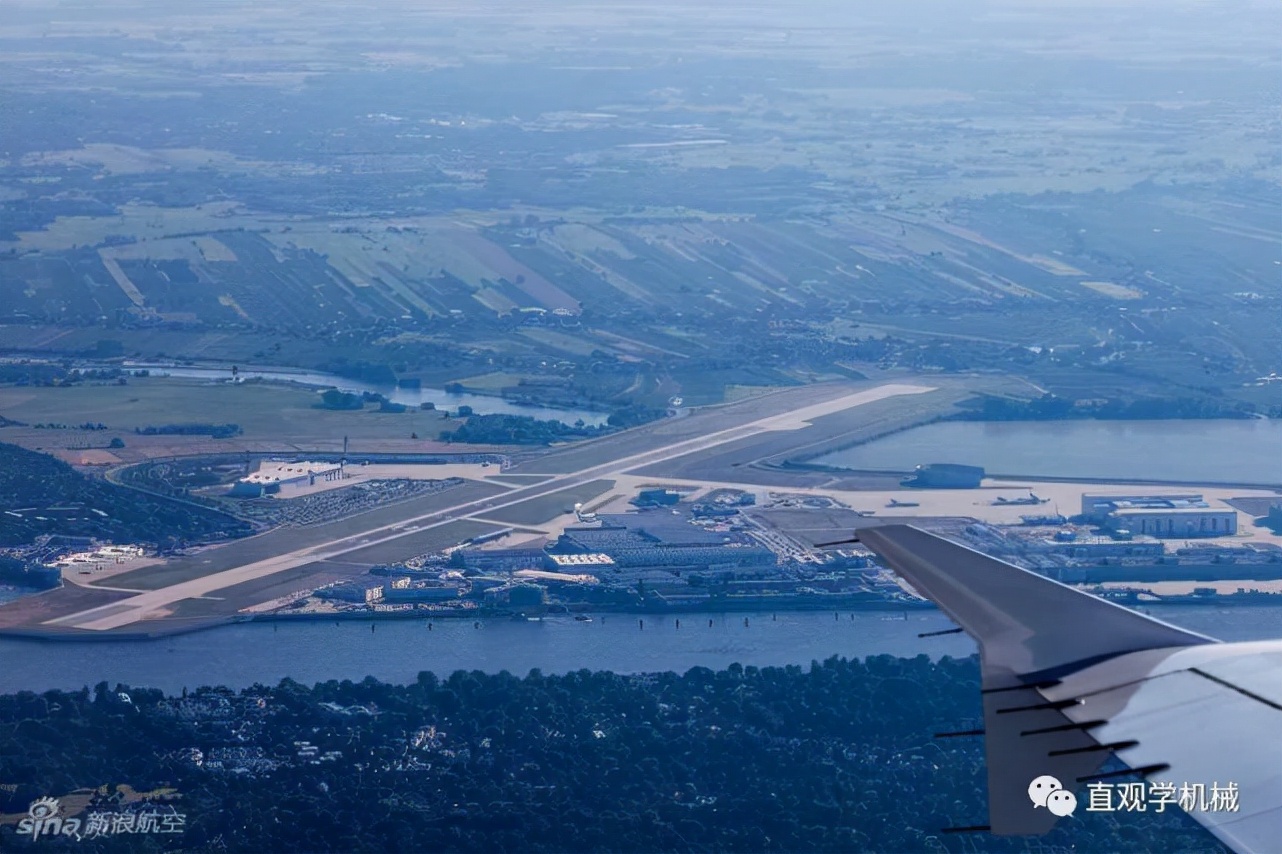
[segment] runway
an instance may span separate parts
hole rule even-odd
[[[890,383],[851,393],[849,386],[826,386],[829,397],[795,408],[788,408],[786,394],[777,401],[786,410],[698,436],[699,421],[703,420],[718,425],[734,414],[735,406],[712,409],[702,420],[699,413],[683,420],[682,432],[697,434],[665,443],[662,447],[625,453],[638,443],[634,440],[665,441],[664,421],[618,435],[623,441],[611,442],[612,437],[574,447],[533,460],[536,465],[514,467],[505,475],[542,474],[555,471],[558,462],[607,455],[612,444],[620,447],[624,455],[570,472],[558,473],[536,483],[513,486],[501,495],[475,499],[345,536],[320,544],[273,556],[46,621],[43,625],[104,632],[142,621],[165,618],[174,604],[186,599],[208,597],[217,591],[322,560],[329,560],[466,519],[482,519],[493,512],[560,491],[712,449],[769,432],[806,430],[812,420],[895,397],[925,394],[936,390],[930,386]],[[770,402],[759,399],[750,403],[755,409]],[[820,387],[808,387],[808,395],[825,390]]]

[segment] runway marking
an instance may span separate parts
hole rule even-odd
[[[795,410],[678,442],[658,449],[640,452],[569,474],[555,475],[536,484],[514,488],[500,498],[487,497],[343,537],[322,545],[312,546],[137,595],[129,599],[47,621],[51,624],[69,625],[88,630],[108,630],[139,621],[148,614],[184,599],[205,597],[208,593],[319,561],[329,560],[349,553],[464,520],[479,521],[476,517],[605,477],[625,474],[629,471],[767,432],[796,430],[809,426],[810,420],[896,396],[929,393],[936,388],[903,384],[888,384]],[[425,523],[411,532],[402,529],[407,525]],[[386,532],[390,534],[374,540],[372,536]]]

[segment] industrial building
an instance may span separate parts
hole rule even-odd
[[[592,585],[601,583],[599,578],[589,573],[570,573],[545,570],[528,569],[518,571],[512,574],[512,578],[536,582],[544,582],[550,585],[582,585],[587,584]]]
[[[1107,514],[1103,525],[1116,532],[1127,531],[1133,534],[1147,535],[1159,538],[1187,538],[1229,536],[1237,533],[1237,512],[1231,509],[1218,509],[1206,507],[1121,507]]]
[[[317,590],[315,594],[318,598],[330,599],[360,605],[373,605],[383,601],[384,587],[382,583],[367,581],[354,581],[332,585]]]
[[[544,565],[546,554],[542,548],[522,548],[484,549],[468,547],[457,549],[451,553],[451,560],[459,567],[487,573],[492,572],[503,572],[535,567]]]
[[[981,467],[956,464],[934,463],[917,466],[913,474],[903,479],[900,485],[917,488],[933,488],[966,489],[979,487],[986,471]]]
[[[758,545],[702,530],[683,522],[674,523],[660,518],[651,519],[633,527],[613,521],[619,517],[604,516],[599,527],[568,527],[555,544],[548,549],[550,556],[575,555],[607,555],[618,567],[713,568],[770,567],[777,565],[777,557],[771,550]],[[555,569],[566,570],[568,566],[556,565]]]
[[[1202,494],[1192,493],[1113,495],[1084,493],[1081,500],[1081,515],[1097,523],[1102,523],[1110,512],[1123,508],[1141,508],[1152,509],[1189,507],[1204,508],[1208,506]]]
[[[1045,538],[1029,544],[1030,549],[1041,553],[1063,555],[1072,559],[1089,561],[1132,558],[1158,559],[1164,555],[1164,546],[1155,539],[1145,536],[1129,540],[1118,540],[1112,537],[1099,536],[1068,539]]]
[[[343,476],[343,467],[341,463],[327,462],[295,462],[265,461],[259,464],[258,470],[237,481],[228,495],[236,497],[260,497],[265,494],[274,494],[284,486],[314,485],[317,480],[328,481],[340,480]]]
[[[1242,565],[1137,563],[1056,567],[1045,574],[1064,583],[1075,584],[1094,584],[1115,582],[1156,583],[1179,581],[1271,581],[1282,579],[1282,564],[1258,563]]]
[[[461,588],[455,584],[412,581],[409,577],[400,577],[383,587],[382,600],[389,603],[413,603],[450,601],[458,598],[462,593]]]
[[[669,489],[656,488],[640,490],[636,498],[629,502],[636,506],[641,507],[672,506],[680,502],[682,493]]]
[[[555,554],[543,553],[543,565],[548,571],[563,573],[598,573],[611,570],[616,567],[616,563],[609,555],[602,553],[587,553]]]

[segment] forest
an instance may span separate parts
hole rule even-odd
[[[583,670],[562,675],[458,672],[443,679],[424,671],[409,685],[344,681],[305,686],[291,680],[241,691],[207,687],[175,696],[122,685],[0,696],[0,813],[23,814],[32,800],[91,788],[107,810],[168,809],[186,816],[183,834],[73,841],[17,839],[11,826],[0,830],[3,850],[372,851],[899,851],[1180,852],[1224,850],[1185,814],[1078,812],[1040,840],[942,832],[943,828],[984,823],[986,811],[982,746],[978,739],[934,739],[933,732],[971,727],[980,713],[978,660],[919,657],[830,658],[807,666],[695,668],[683,673],[624,675]],[[119,803],[122,792],[169,792],[164,803]]]
[[[117,543],[141,542],[156,543],[168,549],[186,543],[246,535],[253,530],[248,524],[225,513],[182,503],[80,474],[70,466],[50,456],[0,442],[0,546],[24,545],[43,534],[96,538]]]

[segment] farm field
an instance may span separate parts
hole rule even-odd
[[[0,32],[7,41],[0,89],[15,125],[0,171],[0,355],[248,361],[435,387],[473,381],[487,392],[606,411],[724,403],[735,389],[869,378],[884,372],[1016,374],[1029,380],[1024,394],[1091,400],[1090,387],[1122,400],[1196,398],[1229,412],[1282,410],[1260,379],[1282,369],[1282,343],[1266,321],[1278,314],[1279,167],[1269,73],[1281,11],[1259,2],[1230,17],[1190,3],[1149,22],[1139,4],[1110,4],[1085,15],[1078,6],[932,4],[928,29],[913,4],[833,6],[817,28],[806,9],[751,3],[706,14],[672,3],[549,10],[496,0],[470,6],[396,4],[370,12],[378,27],[355,26],[349,7],[318,8],[305,17],[241,2],[204,11],[197,29],[158,0],[59,15],[38,3],[16,3]],[[386,434],[361,419],[362,441],[396,442],[424,429],[401,420]],[[99,82],[92,95],[46,73],[50,54],[65,58],[66,74]],[[283,425],[303,435],[337,426],[329,418]]]
[[[85,384],[67,387],[0,387],[0,414],[30,426],[0,428],[0,439],[46,450],[78,450],[88,447],[105,448],[112,438],[120,437],[126,447],[109,451],[121,460],[132,460],[187,449],[189,453],[268,447],[341,450],[345,435],[354,451],[393,447],[423,448],[443,431],[456,428],[460,421],[442,418],[442,412],[413,410],[402,413],[380,413],[374,405],[363,411],[334,411],[317,408],[318,391],[265,383],[230,383],[174,378],[130,378],[127,385]],[[242,433],[227,439],[213,440],[206,436],[138,435],[133,431],[151,426],[188,423],[238,424]],[[35,429],[35,424],[85,424],[104,424],[107,430]],[[421,441],[411,439],[416,432]]]

